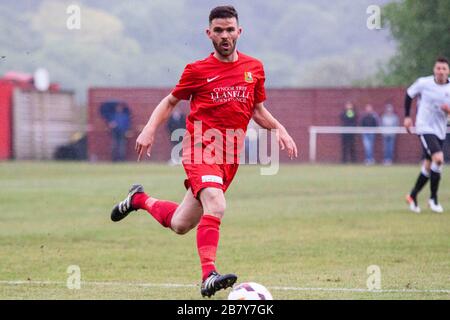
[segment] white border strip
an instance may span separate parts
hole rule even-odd
[[[450,289],[432,289],[428,290],[412,289],[391,289],[373,290],[354,288],[312,288],[292,287],[268,286],[267,288],[271,290],[290,291],[312,291],[335,292],[348,292],[371,293],[433,293],[450,294]],[[162,283],[159,284],[155,283],[111,282],[89,281],[81,281],[81,285],[94,286],[118,286],[141,287],[168,288],[194,288],[200,286],[193,284],[184,284]],[[1,280],[0,285],[66,285],[66,282],[58,281],[32,281],[34,280],[27,281],[21,280],[11,281]]]

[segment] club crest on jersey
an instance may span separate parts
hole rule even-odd
[[[246,82],[251,83],[253,82],[253,77],[251,72],[244,72],[244,77]]]

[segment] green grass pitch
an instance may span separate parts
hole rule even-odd
[[[419,195],[423,212],[419,215],[408,212],[404,199],[419,171],[419,166],[395,166],[389,167],[286,165],[274,176],[260,176],[258,166],[242,166],[227,194],[227,210],[222,225],[217,261],[219,271],[237,273],[239,282],[255,281],[268,287],[275,299],[450,299],[450,173],[444,171],[439,199],[447,210],[444,214],[433,214],[425,207],[428,187]],[[104,164],[4,162],[0,164],[0,299],[200,299],[199,286],[200,269],[195,240],[195,229],[182,237],[162,227],[145,212],[134,213],[119,223],[111,222],[109,216],[113,204],[123,199],[132,183],[139,182],[155,197],[179,201],[185,192],[183,185],[183,168],[144,164]],[[381,291],[368,291],[366,283],[368,278],[367,267],[376,264],[381,270]],[[66,285],[69,265],[78,265],[81,270],[81,290],[69,290]],[[229,291],[221,291],[213,299],[226,299]]]

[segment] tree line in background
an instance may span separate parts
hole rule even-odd
[[[420,76],[427,75],[432,73],[432,67],[437,57],[442,56],[450,57],[450,1],[446,0],[429,0],[425,1],[413,0],[405,0],[407,1],[395,2],[388,4],[384,7],[384,13],[386,25],[390,30],[398,45],[397,52],[394,56],[386,65],[382,67],[378,75],[380,82],[386,85],[407,85],[411,83]]]
[[[449,26],[450,2],[445,0],[432,0],[426,1],[408,0],[399,2],[364,0],[315,1],[297,0],[265,1],[231,1],[238,8],[244,32],[239,45],[239,49],[264,61],[267,75],[267,85],[273,87],[375,85],[407,85],[419,75],[430,73],[430,64],[437,54],[449,54]],[[204,34],[209,11],[217,2],[209,0],[131,1],[82,0],[78,2],[82,10],[81,30],[75,31],[66,29],[66,7],[73,2],[52,0],[5,1],[0,3],[0,54],[0,73],[10,70],[32,72],[38,67],[45,66],[50,72],[52,80],[74,90],[83,101],[89,86],[173,86],[186,63],[206,56],[212,49]],[[382,17],[385,29],[372,31],[366,27],[367,14],[365,9],[374,2],[383,6]],[[389,40],[389,30],[397,43]]]

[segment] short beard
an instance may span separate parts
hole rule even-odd
[[[231,55],[235,51],[236,47],[237,41],[233,41],[229,50],[225,51],[221,48],[220,44],[216,43],[217,42],[212,41],[214,47],[217,52],[223,57],[227,57]]]
[[[443,84],[448,83],[448,77],[444,77],[441,79],[437,76],[435,76],[435,80],[437,83],[441,83]]]

